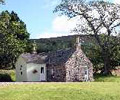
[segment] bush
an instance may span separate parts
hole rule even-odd
[[[9,74],[0,74],[0,82],[12,82],[12,80]]]
[[[15,81],[15,71],[13,70],[0,70],[0,82],[11,82]]]

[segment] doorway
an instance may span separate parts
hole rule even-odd
[[[45,66],[41,66],[43,67],[40,67],[40,81],[46,81],[46,71]]]

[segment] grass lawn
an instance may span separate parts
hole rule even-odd
[[[95,82],[120,82],[120,76],[114,76],[110,75],[104,76],[99,74],[95,74],[97,75],[94,75]]]
[[[66,83],[35,83],[29,84],[31,83],[19,84],[14,84],[4,85],[0,85],[0,100],[120,100],[120,77],[114,76],[109,76],[95,75],[95,82],[90,82]],[[1,75],[5,75],[6,73],[11,77],[12,81],[15,81],[15,71],[12,70],[8,71],[1,70],[0,73]]]
[[[80,83],[42,83],[28,84],[30,83],[22,84],[17,84],[4,86],[0,86],[0,100],[120,100],[120,83],[114,82],[85,82],[87,83],[82,82]]]

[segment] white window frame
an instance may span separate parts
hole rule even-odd
[[[88,67],[86,66],[84,66],[84,71],[86,71],[85,74],[86,72],[88,73],[84,75],[84,80],[87,81],[88,81],[89,71]]]

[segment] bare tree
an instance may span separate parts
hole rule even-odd
[[[110,73],[110,68],[111,68],[110,64],[111,58],[111,52],[112,48],[113,48],[118,45],[119,46],[120,46],[119,39],[117,36],[120,34],[120,5],[107,2],[102,1],[98,1],[86,2],[83,0],[62,0],[61,4],[60,4],[55,8],[55,12],[59,12],[62,14],[66,15],[70,18],[76,17],[77,20],[78,18],[78,22],[76,26],[75,31],[79,33],[91,34],[94,35],[95,38],[97,42],[101,49],[102,56],[104,61],[104,67],[103,71],[105,75],[106,74]],[[110,38],[113,37],[114,37],[114,39]]]

